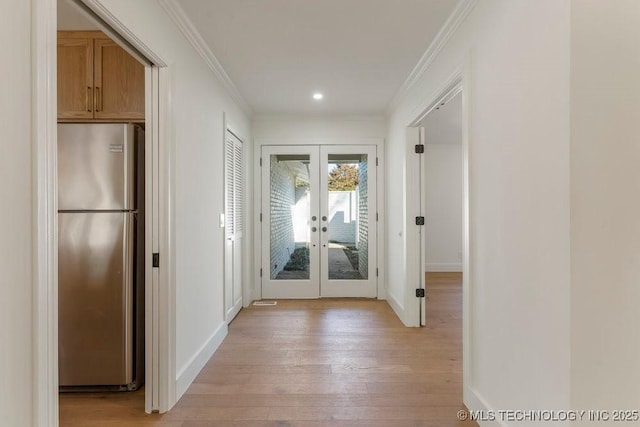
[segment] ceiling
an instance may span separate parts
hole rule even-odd
[[[425,144],[441,144],[458,145],[462,143],[462,95],[459,93],[445,103],[445,105],[431,111],[422,121],[420,125],[425,127],[426,140]]]
[[[175,0],[184,11],[253,111],[258,114],[333,115],[384,115],[394,96],[401,87],[457,4],[459,0]],[[73,5],[71,0],[58,0],[58,30],[98,30],[97,26]],[[311,96],[316,92],[323,92],[324,99],[316,102]]]
[[[299,114],[382,115],[455,7],[459,0],[176,0],[184,11],[254,112],[258,114]],[[321,102],[311,99],[314,92],[322,92],[325,96]]]

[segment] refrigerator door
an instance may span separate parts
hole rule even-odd
[[[129,124],[58,124],[58,210],[135,210],[135,175],[134,126]]]
[[[132,382],[132,331],[133,269],[134,213],[110,212],[84,213],[59,213],[59,270],[59,381],[61,386],[94,386],[125,385]]]

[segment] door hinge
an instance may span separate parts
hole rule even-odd
[[[425,289],[417,288],[416,291],[416,297],[419,298],[424,298],[425,296]]]
[[[376,212],[376,221],[379,221],[379,214],[380,213]]]
[[[261,223],[263,219],[263,217],[262,212],[261,214],[260,212],[259,219]]]
[[[377,156],[376,159],[376,166],[379,166],[379,160]]]
[[[380,269],[376,268],[376,277],[379,277],[379,270]]]
[[[153,253],[152,256],[152,267],[155,268],[159,268],[160,264],[159,257],[159,253]]]
[[[263,275],[263,270],[264,269],[260,268],[260,277],[264,276]]]
[[[415,153],[421,154],[424,153],[424,144],[419,144],[415,145]]]
[[[260,157],[259,162],[260,167],[262,167],[262,157]]]
[[[416,225],[421,226],[425,225],[425,217],[423,216],[417,216],[415,219],[415,221]]]

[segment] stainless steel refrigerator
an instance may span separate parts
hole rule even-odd
[[[144,272],[143,268],[144,250],[144,189],[142,176],[144,169],[144,131],[141,126],[129,124],[58,124],[58,278],[59,300],[59,381],[62,391],[103,389],[134,390],[143,383],[144,341]]]

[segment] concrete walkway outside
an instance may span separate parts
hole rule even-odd
[[[345,246],[343,244],[333,243],[329,243],[328,253],[329,275],[329,280],[361,280],[362,278],[360,272],[354,269],[344,251]],[[308,270],[302,271],[289,271],[283,270],[277,274],[276,280],[309,280],[309,274]]]
[[[345,246],[337,243],[329,243],[328,255],[329,273],[329,279],[346,279],[357,280],[362,279],[360,272],[354,269],[344,251]]]

